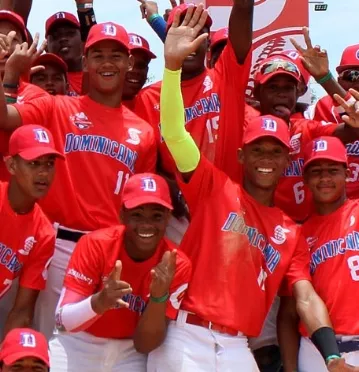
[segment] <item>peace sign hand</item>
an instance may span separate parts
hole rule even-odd
[[[309,30],[306,26],[302,29],[306,45],[306,49],[300,46],[295,39],[291,38],[290,40],[296,49],[301,55],[301,59],[306,70],[317,80],[319,80],[324,77],[329,73],[329,61],[328,56],[326,50],[322,49],[318,46],[313,47],[311,39],[309,35]]]
[[[334,98],[341,106],[345,111],[346,113],[347,114],[342,116],[342,120],[347,124],[354,128],[359,128],[359,92],[353,89],[348,90],[354,98],[355,98],[356,102],[349,104],[341,97],[337,94],[334,94]]]
[[[150,284],[150,293],[152,297],[159,298],[164,296],[169,293],[169,289],[175,274],[176,264],[177,250],[171,251],[166,251],[163,256],[161,262],[153,269],[151,271],[152,280]]]

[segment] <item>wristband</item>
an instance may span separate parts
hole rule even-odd
[[[341,358],[337,355],[331,355],[327,357],[325,361],[326,363],[326,365],[328,365],[330,361],[335,359],[339,359]]]
[[[86,3],[84,4],[77,4],[77,9],[91,9],[93,8],[93,4],[91,3]]]
[[[3,83],[3,87],[9,89],[17,89],[19,88],[19,84],[13,84]]]
[[[157,13],[152,15],[151,15],[148,20],[148,23],[152,23],[154,19],[159,18],[157,17],[162,17]]]
[[[17,96],[18,98],[17,94],[5,93],[6,102],[9,104],[12,104],[17,103]]]
[[[150,300],[156,303],[163,303],[167,301],[169,297],[169,293],[166,293],[164,296],[160,297],[152,297],[154,296],[150,295]]]
[[[336,339],[335,334],[332,328],[328,327],[321,327],[313,333],[310,338],[313,343],[317,348],[323,357],[326,362],[328,357],[332,358],[337,355],[340,359],[340,354],[337,343]]]
[[[323,84],[328,81],[332,79],[333,77],[332,73],[329,70],[328,74],[321,78],[322,79],[316,80],[318,84],[322,85]]]

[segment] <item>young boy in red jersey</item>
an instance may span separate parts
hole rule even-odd
[[[65,278],[63,290],[57,311],[57,331],[50,343],[52,371],[58,372],[95,371],[101,370],[103,360],[110,371],[146,371],[146,354],[160,345],[166,336],[168,319],[175,319],[182,299],[190,279],[191,265],[187,257],[165,238],[164,235],[172,207],[168,184],[162,177],[149,173],[133,175],[125,185],[121,215],[122,224],[91,233],[81,238],[70,261]]]
[[[157,150],[153,129],[122,104],[122,95],[126,74],[132,67],[132,58],[129,52],[128,35],[125,29],[117,24],[111,22],[96,25],[91,28],[85,47],[84,69],[89,75],[89,92],[87,96],[73,97],[59,95],[46,97],[22,104],[4,105],[3,94],[0,85],[0,112],[0,128],[10,131],[21,125],[37,122],[51,129],[58,148],[64,151],[66,158],[66,164],[59,164],[57,175],[50,193],[41,203],[42,208],[51,221],[58,224],[57,241],[53,263],[49,272],[48,286],[39,298],[37,318],[39,328],[47,337],[51,336],[54,325],[54,315],[68,261],[75,244],[84,233],[118,223],[118,212],[120,208],[123,186],[131,174],[155,170]],[[31,57],[30,53],[22,55],[23,63],[27,63]]]
[[[11,175],[9,183],[0,183],[0,299],[9,290],[14,280],[19,278],[19,286],[17,290],[16,297],[9,314],[1,313],[1,328],[5,328],[5,333],[15,327],[31,327],[36,302],[39,292],[45,288],[47,276],[47,270],[54,252],[55,231],[36,202],[47,194],[54,178],[56,158],[64,158],[60,153],[56,151],[51,133],[46,129],[37,125],[30,125],[16,129],[10,138],[9,149],[10,154],[6,161],[7,168]],[[0,301],[10,301],[6,297]]]
[[[256,336],[260,333],[265,317],[284,278],[296,298],[298,311],[314,343],[322,353],[330,371],[352,371],[340,357],[338,348],[325,305],[310,284],[308,248],[300,233],[300,228],[279,209],[274,206],[274,193],[278,180],[289,161],[289,133],[287,125],[283,120],[268,115],[255,118],[248,124],[243,137],[243,147],[238,156],[244,168],[243,187],[233,181],[203,156],[184,126],[183,104],[180,88],[180,69],[184,58],[192,52],[207,35],[197,36],[206,21],[207,13],[200,4],[195,11],[192,5],[182,23],[180,23],[180,12],[176,13],[174,22],[167,35],[165,46],[165,69],[161,97],[161,112],[162,134],[176,162],[179,172],[177,179],[189,207],[191,223],[180,248],[192,259],[193,276],[181,306],[176,322],[171,322],[165,342],[149,355],[148,371],[165,372],[200,371],[258,371],[247,344],[247,336]]]
[[[310,249],[310,268],[313,286],[326,305],[336,334],[339,350],[346,361],[352,365],[359,366],[359,332],[358,313],[359,309],[356,297],[359,290],[359,227],[358,200],[347,199],[345,184],[349,173],[346,149],[339,139],[332,137],[319,137],[308,145],[304,153],[304,178],[313,196],[315,211],[304,224],[302,230]],[[302,335],[299,354],[298,371],[309,372],[314,371],[323,372],[327,371],[325,364],[317,350],[307,336],[302,326],[300,330]],[[283,333],[287,334],[282,343],[283,355],[289,355],[287,350],[295,345],[295,335],[289,336],[289,331],[292,327],[287,326]],[[297,323],[295,317],[291,317],[290,305],[287,300],[282,306],[280,321]],[[288,369],[296,366],[296,353],[290,359],[284,360]]]

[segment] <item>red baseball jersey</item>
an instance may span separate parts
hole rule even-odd
[[[18,94],[18,98],[17,102],[20,104],[30,101],[30,100],[46,96],[48,96],[48,93],[42,89],[32,84],[21,81],[20,80],[20,84]],[[8,145],[11,133],[1,130],[0,131],[0,181],[8,181],[10,178],[10,176],[3,161],[3,157],[7,155],[8,151]]]
[[[47,276],[47,270],[54,252],[55,240],[55,231],[53,227],[38,205],[36,204],[31,212],[26,214],[21,215],[14,212],[8,201],[8,183],[4,182],[0,182],[0,289],[0,298],[10,289],[12,282],[15,278],[19,277],[19,283],[21,287],[37,290],[41,290],[45,288]]]
[[[309,255],[308,248],[296,224],[278,208],[264,206],[258,203],[242,189],[240,185],[233,182],[228,176],[203,157],[202,158],[189,183],[183,183],[178,176],[178,182],[189,207],[191,222],[181,244],[181,248],[192,262],[193,274],[189,287],[181,306],[185,310],[195,313],[202,318],[240,331],[249,336],[258,336],[270,307],[284,277],[291,287],[297,281],[310,278],[309,271]]]
[[[351,198],[359,198],[359,140],[346,144],[347,153],[348,157],[348,163],[351,173],[347,180],[346,190],[347,192],[347,196]],[[317,102],[315,107],[314,118],[316,120],[322,120],[335,122],[339,124],[343,122],[334,105],[333,104],[333,99],[329,96],[325,96]]]
[[[208,159],[234,179],[240,179],[240,167],[237,161],[237,150],[242,140],[245,104],[245,92],[251,66],[251,51],[243,65],[238,64],[232,45],[229,41],[213,69],[207,69],[200,75],[190,80],[182,81],[181,86],[185,109],[185,118],[186,128],[193,138],[200,150]],[[176,166],[160,134],[160,98],[161,82],[157,82],[143,90],[136,99],[134,111],[150,123],[157,132],[157,139],[160,143],[160,150],[162,169],[173,174],[176,170]]]
[[[139,319],[144,310],[149,299],[151,278],[150,271],[160,262],[165,251],[172,250],[177,247],[164,238],[160,243],[154,255],[148,260],[141,262],[133,261],[128,255],[124,246],[124,238],[125,226],[118,225],[90,233],[80,239],[75,249],[68,266],[64,281],[64,287],[87,297],[100,291],[103,287],[104,283],[115,267],[116,260],[121,260],[122,264],[121,280],[128,282],[133,290],[131,294],[123,298],[129,305],[129,309],[115,309],[107,311],[85,331],[97,337],[122,339],[132,337]],[[170,290],[170,297],[168,301],[166,313],[168,318],[175,319],[184,293],[187,288],[191,274],[191,265],[189,260],[183,252],[178,251],[176,272]]]
[[[345,335],[359,335],[359,320],[358,316],[359,306],[356,296],[359,292],[359,200],[347,200],[344,205],[329,215],[324,216],[316,215],[311,216],[303,226],[303,232],[310,247],[310,270],[312,277],[312,283],[316,291],[325,303],[336,334]]]
[[[68,72],[67,75],[69,84],[68,95],[73,96],[78,96],[82,95],[83,71],[79,71],[81,72]]]
[[[41,202],[44,211],[53,222],[57,222],[64,226],[84,231],[90,231],[118,223],[118,216],[121,205],[121,197],[123,186],[128,178],[134,173],[155,172],[157,148],[153,130],[150,125],[138,117],[122,105],[118,109],[104,106],[94,101],[87,96],[76,97],[60,96],[49,96],[20,105],[15,105],[21,115],[23,124],[37,123],[50,129],[53,135],[57,148],[63,150],[67,161],[58,163],[54,182],[48,194]]]

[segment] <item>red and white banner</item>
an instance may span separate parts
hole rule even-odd
[[[254,30],[253,51],[253,63],[252,74],[259,63],[269,55],[280,51],[294,48],[289,39],[294,38],[303,44],[302,27],[309,25],[309,9],[308,0],[255,0]],[[195,3],[204,3],[210,14],[213,20],[212,32],[227,26],[232,5],[234,0],[196,0]],[[248,95],[253,90],[253,80],[250,78]]]

